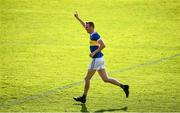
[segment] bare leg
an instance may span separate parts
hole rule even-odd
[[[126,95],[127,98],[129,95],[129,85],[124,85],[117,80],[113,78],[110,78],[108,77],[106,72],[105,69],[100,69],[102,70],[98,70],[99,75],[100,75],[104,82],[110,83],[121,87]]]
[[[86,75],[85,80],[84,91],[83,95],[79,97],[75,97],[73,98],[74,100],[82,103],[86,103],[86,98],[90,85],[90,80],[96,71],[97,70],[89,69]]]
[[[92,77],[96,71],[97,70],[90,69],[89,68],[85,78],[85,83],[83,96],[84,94],[86,96],[88,92],[90,85],[90,81]]]
[[[117,80],[113,78],[110,78],[108,77],[105,69],[100,69],[102,70],[98,70],[98,72],[104,82],[110,83],[121,87],[122,88],[123,88],[123,84],[121,83]]]

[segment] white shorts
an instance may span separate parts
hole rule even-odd
[[[104,58],[102,57],[100,58],[92,58],[91,62],[88,69],[92,69],[96,70],[105,69],[105,67]]]

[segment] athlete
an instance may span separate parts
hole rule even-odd
[[[76,13],[75,11],[74,17],[80,22],[87,32],[88,33],[90,34],[90,52],[89,56],[93,59],[92,60],[89,66],[87,73],[85,77],[85,82],[83,95],[79,97],[75,97],[73,98],[74,100],[82,103],[86,103],[86,98],[90,85],[90,81],[92,77],[95,74],[96,70],[104,82],[109,83],[110,83],[119,87],[122,88],[127,98],[129,95],[129,87],[128,85],[124,85],[117,80],[113,78],[108,77],[107,73],[106,73],[104,61],[103,54],[101,51],[105,48],[105,45],[102,39],[98,33],[94,30],[95,27],[93,22],[83,22],[78,15],[77,11]]]

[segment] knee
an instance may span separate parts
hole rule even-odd
[[[106,83],[110,82],[109,81],[109,79],[107,78],[102,80]]]
[[[90,81],[90,78],[86,77],[83,79],[86,81]]]

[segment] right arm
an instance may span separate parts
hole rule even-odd
[[[79,17],[77,12],[76,11],[74,15],[77,20],[81,23],[84,28],[85,28],[85,22],[82,21]]]

